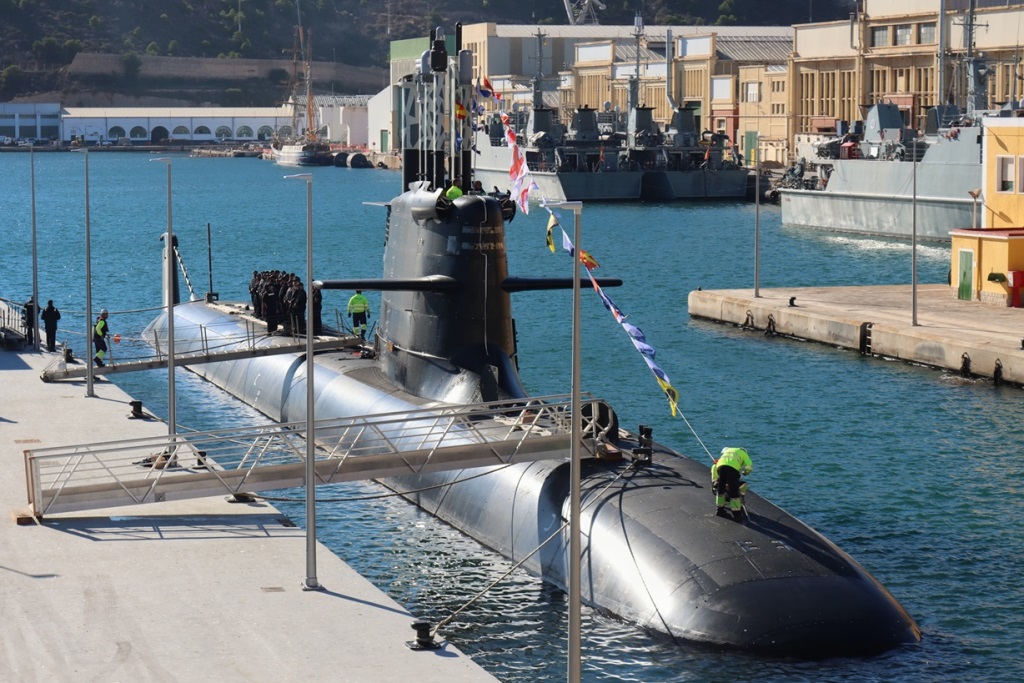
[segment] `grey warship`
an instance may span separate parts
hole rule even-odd
[[[889,592],[858,563],[816,531],[756,494],[747,495],[748,523],[716,517],[707,466],[654,441],[645,427],[632,433],[622,428],[612,407],[602,402],[597,412],[604,452],[637,453],[637,458],[587,457],[582,465],[582,599],[588,605],[674,639],[764,654],[804,657],[871,654],[920,641],[919,627]],[[464,49],[450,60],[438,28],[417,74],[403,81],[401,91],[405,102],[403,192],[388,203],[382,278],[320,281],[321,288],[380,290],[382,307],[373,339],[360,349],[318,353],[312,366],[304,354],[287,354],[194,366],[200,375],[280,422],[306,419],[306,378],[313,376],[317,418],[395,414],[432,407],[502,400],[512,405],[531,400],[518,375],[511,294],[568,286],[565,280],[516,278],[508,275],[504,225],[514,217],[514,205],[501,197],[469,193],[449,202],[442,193],[449,171],[468,184],[472,172],[469,153],[447,156],[431,122],[453,89],[469,87],[471,58]],[[557,533],[569,513],[570,464],[567,457],[524,464],[393,478],[382,481],[417,505],[513,561],[525,558],[553,532],[556,537],[525,562],[524,568],[563,590],[567,585],[570,543],[567,531]],[[175,306],[176,351],[187,352],[219,337],[229,344],[247,323],[225,305],[201,301]],[[145,331],[153,344],[166,344],[166,316],[161,315]],[[403,443],[402,424],[391,426],[394,442]],[[450,126],[466,125],[449,117]],[[431,89],[430,99],[417,95]]]

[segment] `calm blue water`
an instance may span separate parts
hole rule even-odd
[[[1024,589],[1018,579],[1024,542],[1017,526],[1024,509],[1018,494],[1024,466],[1021,390],[962,380],[952,375],[688,319],[685,297],[693,289],[752,287],[754,207],[748,203],[686,206],[587,206],[583,215],[583,244],[601,263],[599,274],[624,277],[626,285],[608,292],[658,350],[658,360],[682,395],[681,410],[709,449],[744,444],[758,465],[753,487],[821,531],[854,556],[890,589],[924,629],[923,643],[876,658],[809,663],[752,658],[663,643],[615,619],[585,611],[584,678],[597,681],[1004,681],[1024,678],[1019,656],[1024,626]],[[189,159],[173,159],[173,222],[192,278],[200,292],[207,289],[206,225],[212,224],[214,289],[224,298],[244,298],[252,269],[278,268],[305,273],[306,184],[282,179],[282,168],[254,159]],[[320,503],[320,536],[329,547],[416,614],[441,619],[507,569],[507,562],[399,500]],[[166,225],[166,167],[138,154],[112,153],[90,155],[93,306],[112,310],[111,328],[125,337],[115,355],[128,353],[159,299],[160,236]],[[563,680],[565,676],[565,596],[519,572],[443,633],[504,681]],[[776,207],[761,207],[761,287],[910,283],[910,245],[783,228]],[[84,157],[77,154],[36,155],[36,197],[41,299],[53,298],[64,314],[62,337],[82,348],[84,293]],[[319,278],[374,277],[381,271],[384,209],[362,203],[386,201],[397,191],[399,175],[388,172],[324,168],[314,172],[315,275]],[[698,458],[707,457],[683,420],[673,418],[642,360],[594,296],[584,296],[584,388],[611,400],[626,425],[652,424],[656,438]],[[533,393],[568,392],[571,300],[564,292],[518,294],[515,302],[522,376]],[[31,292],[31,214],[28,154],[1,154],[0,233],[4,247],[0,297],[23,301]],[[177,412],[180,423],[198,430],[264,418],[180,369]],[[569,275],[569,260],[544,248],[545,213],[517,217],[507,232],[513,274]],[[155,414],[166,415],[166,376],[154,371],[116,379]],[[949,247],[919,247],[920,281],[946,282]],[[379,494],[382,490],[369,483],[321,489],[320,499]],[[277,506],[301,523],[302,500]],[[327,293],[325,310],[344,304],[339,293]]]

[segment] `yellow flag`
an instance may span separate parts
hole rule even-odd
[[[673,417],[677,416],[677,406],[679,398],[679,395],[676,389],[670,384],[661,379],[656,377],[659,384],[665,393],[670,404],[671,412]]]
[[[554,226],[559,225],[556,216],[552,213],[550,216],[547,226],[546,237],[546,242],[549,249],[554,254],[556,249],[553,241],[552,232]]]

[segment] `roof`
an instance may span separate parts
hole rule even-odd
[[[62,112],[65,118],[145,118],[166,117],[181,118],[194,117],[215,118],[250,117],[274,117],[291,116],[291,107],[280,107],[65,107]]]
[[[791,34],[789,37],[767,36],[733,37],[718,37],[715,43],[719,58],[733,61],[746,62],[766,62],[785,63],[793,49],[793,40]]]
[[[536,37],[538,29],[547,37],[596,41],[612,38],[617,39],[634,38],[636,28],[632,25],[543,25],[495,25],[494,36],[502,38],[531,38]],[[793,39],[793,30],[791,26],[705,26],[683,25],[675,26],[653,25],[643,27],[643,35],[649,40],[664,41],[668,30],[672,31],[673,37],[680,37],[716,34],[720,39],[724,37],[783,37]]]

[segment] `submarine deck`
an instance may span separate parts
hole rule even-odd
[[[138,506],[52,516],[44,525],[16,526],[12,521],[0,527],[0,552],[5,579],[0,585],[4,616],[0,623],[0,670],[4,679],[23,680],[51,679],[220,680],[256,677],[271,680],[365,680],[490,681],[494,678],[449,644],[437,651],[413,651],[404,644],[415,637],[410,614],[320,545],[316,574],[325,591],[305,591],[305,534],[267,503],[231,504],[219,497]],[[84,383],[42,383],[38,379],[51,354],[1,352],[0,367],[7,396],[0,413],[0,494],[9,511],[24,505],[23,450],[68,443],[166,434],[163,421],[127,419],[130,398],[109,381],[95,382],[95,399],[84,398]]]
[[[752,289],[738,289],[690,292],[687,302],[690,316],[739,326],[759,333],[772,332],[779,335],[851,349],[866,354],[897,359],[974,376],[993,378],[1024,386],[1024,310],[955,299],[956,292],[945,284],[917,286],[917,325],[912,325],[912,289],[910,285],[784,288],[761,289],[756,299]]]

